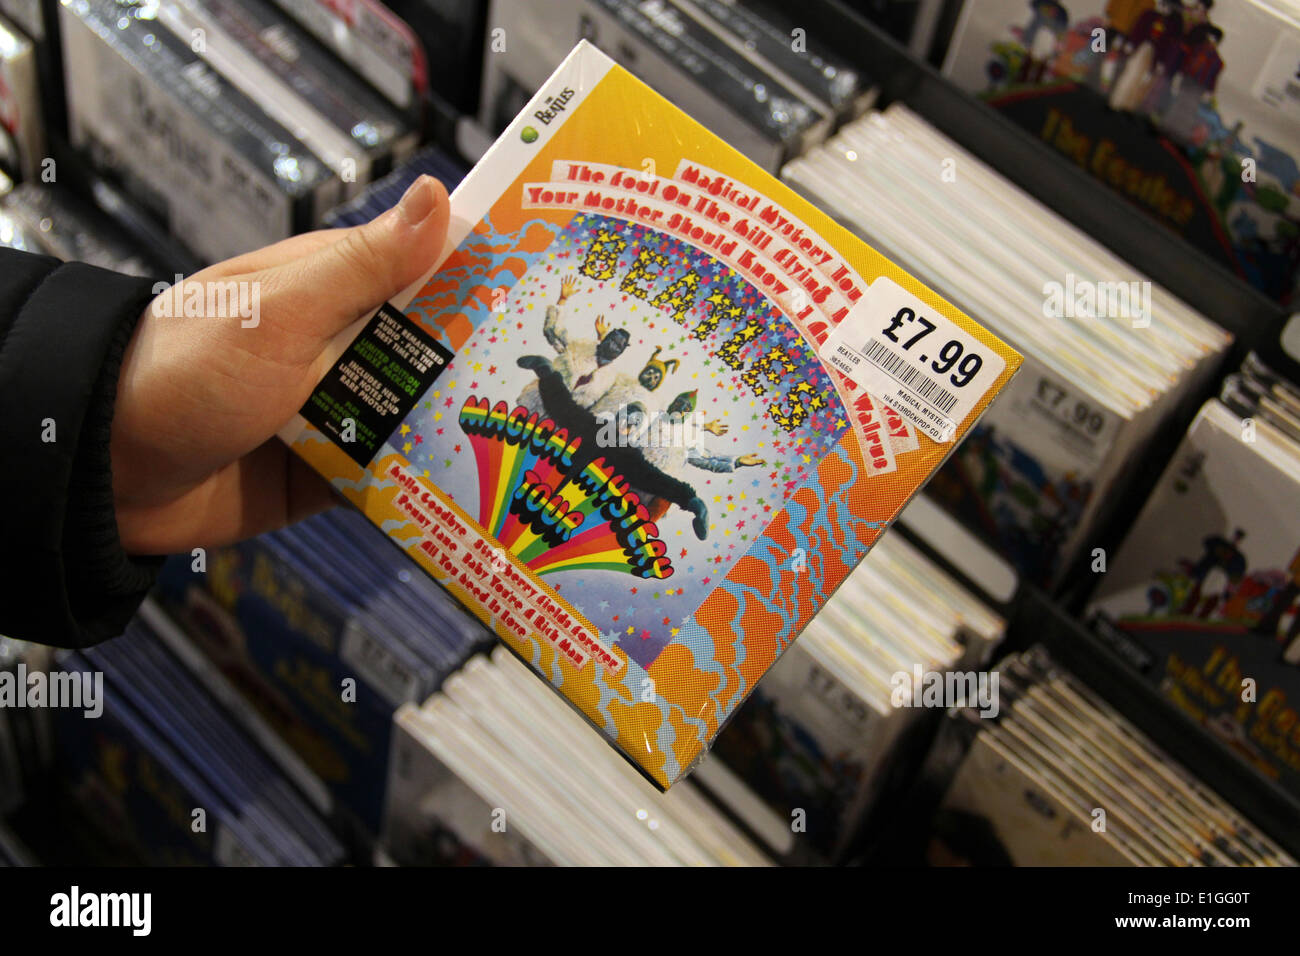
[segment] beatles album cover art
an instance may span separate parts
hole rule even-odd
[[[1292,301],[1300,258],[1300,17],[1275,5],[1249,0],[972,0],[965,5],[944,72],[1170,228],[1279,301]]]
[[[1300,488],[1300,455],[1282,453],[1263,435],[1254,443],[1243,441],[1243,421],[1215,400],[1203,408],[1107,574],[1092,607],[1102,631],[1155,680],[1167,696],[1263,774],[1294,789],[1300,786],[1300,736],[1297,732],[1297,706],[1300,701],[1300,515],[1295,506]]]
[[[1020,356],[702,129],[587,44],[581,44],[453,196],[453,230],[445,260],[400,303],[386,305],[340,342],[338,362],[284,436],[310,463],[607,735],[662,788],[684,774],[737,706],[1015,371]]]

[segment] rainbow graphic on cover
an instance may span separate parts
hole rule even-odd
[[[304,458],[583,713],[661,788],[686,774],[725,721],[1014,373],[1020,356],[589,47],[581,43],[452,198],[453,229],[445,259],[411,294],[359,323],[338,344],[338,362],[284,436]],[[933,333],[933,357],[904,346]]]

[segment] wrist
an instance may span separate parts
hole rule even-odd
[[[133,554],[149,553],[145,543],[147,528],[141,517],[149,510],[140,506],[156,492],[154,475],[163,453],[155,440],[167,424],[144,396],[146,369],[141,356],[160,353],[161,343],[153,340],[150,310],[146,308],[141,314],[124,346],[115,375],[107,453],[113,505],[121,545],[126,552]],[[155,403],[169,404],[164,396],[154,396]]]

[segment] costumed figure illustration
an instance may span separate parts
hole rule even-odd
[[[1064,7],[1056,0],[1033,0],[1029,5],[1032,12],[1031,21],[1023,28],[1021,40],[1027,54],[1021,64],[1017,81],[1035,83],[1041,82],[1048,63],[1052,60],[1057,50],[1058,43],[1068,27],[1068,15]]]
[[[1155,0],[1108,0],[1104,13],[1107,22],[1106,37],[1108,50],[1122,48],[1126,39],[1133,33],[1141,17],[1155,9]]]
[[[1155,0],[1108,0],[1101,21],[1095,18],[1076,25],[1075,29],[1087,36],[1087,43],[1077,54],[1083,62],[1085,82],[1096,91],[1104,93],[1113,85],[1127,37],[1134,29],[1140,17],[1155,8]],[[1103,44],[1099,50],[1093,45],[1093,30],[1099,28],[1104,31]]]
[[[697,436],[684,427],[696,408],[698,389],[678,394],[662,414],[651,417],[639,403],[626,407],[624,417],[633,442],[639,444],[648,462],[668,475],[679,476],[688,465],[713,473],[729,473],[740,467],[754,467],[766,464],[766,460],[752,453],[735,456],[713,454],[703,448],[700,442],[691,440]],[[634,485],[635,489],[647,503],[652,520],[659,521],[673,502]],[[726,434],[728,427],[716,420],[701,424],[701,429],[719,437]]]
[[[1201,125],[1201,105],[1213,98],[1218,79],[1224,65],[1217,48],[1224,34],[1221,29],[1209,23],[1201,23],[1188,33],[1178,71],[1177,86],[1168,110],[1162,121],[1163,128],[1168,135],[1184,143],[1195,143],[1197,128]]]
[[[1287,581],[1272,598],[1268,609],[1252,629],[1254,633],[1289,644],[1300,638],[1300,604],[1296,603],[1300,595],[1300,551],[1298,549],[1287,568]],[[1288,612],[1292,612],[1292,618],[1285,636],[1279,636],[1278,630],[1283,618]]]
[[[619,472],[632,488],[639,489],[645,500],[652,497],[661,498],[691,514],[693,531],[700,540],[706,540],[708,528],[707,507],[691,485],[672,476],[650,462],[641,448],[621,446],[601,439],[607,431],[600,417],[601,413],[617,415],[620,407],[638,402],[658,388],[667,373],[679,364],[677,359],[658,360],[660,349],[656,350],[635,381],[623,375],[590,409],[577,401],[560,374],[545,357],[530,355],[521,356],[516,364],[537,374],[539,395],[546,415],[566,429],[570,437],[581,439],[581,449],[569,471],[576,475],[591,461],[604,456],[608,465]]]
[[[1125,36],[1121,50],[1123,65],[1110,92],[1109,103],[1112,109],[1129,112],[1145,108],[1149,111],[1158,112],[1180,58],[1184,31],[1183,4],[1178,0],[1160,0],[1158,7],[1140,14],[1130,33]]]
[[[650,397],[659,387],[667,376],[676,370],[681,363],[675,358],[659,359],[662,347],[656,346],[649,360],[635,378],[619,372],[605,381],[609,384],[598,393],[594,390],[574,398],[600,418],[619,415],[622,410],[637,407],[649,410],[651,403]]]
[[[1245,536],[1245,531],[1239,528],[1233,531],[1231,539],[1216,534],[1208,536],[1203,540],[1203,555],[1194,562],[1184,561],[1191,586],[1178,613],[1188,616],[1208,617],[1220,602],[1227,599],[1245,574],[1247,566],[1246,558],[1238,546]],[[1215,571],[1227,578],[1221,588],[1214,587],[1216,582],[1211,576]],[[1218,590],[1207,598],[1202,599],[1203,592]]]
[[[596,339],[585,339],[572,336],[563,321],[563,306],[577,292],[577,281],[570,277],[561,280],[560,292],[555,304],[547,306],[543,329],[543,335],[558,355],[550,363],[580,404],[588,406],[611,387],[618,372],[610,366],[627,348],[631,335],[623,328],[609,329],[602,315],[595,320]],[[541,412],[542,405],[537,382],[530,382],[520,393],[517,402],[531,412]]]

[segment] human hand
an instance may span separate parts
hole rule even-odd
[[[561,290],[557,301],[557,305],[563,305],[567,299],[573,296],[577,289],[577,283],[575,278],[571,277],[567,277],[561,280]]]
[[[230,543],[291,522],[327,507],[333,502],[331,487],[274,436],[303,406],[332,363],[325,349],[335,335],[420,278],[442,250],[450,217],[445,187],[424,175],[411,186],[398,205],[362,227],[307,233],[214,265],[184,280],[182,295],[167,290],[144,312],[126,352],[119,379],[110,446],[116,514],[121,544],[129,554],[162,554]],[[219,307],[222,299],[206,292],[219,286],[241,292],[256,308],[251,319]],[[167,304],[201,290],[206,313],[201,317],[169,317]]]
[[[738,457],[736,460],[737,465],[741,467],[757,466],[761,466],[766,464],[765,460],[755,454],[746,454]]]
[[[603,315],[597,315],[595,322],[595,330],[598,341],[603,340],[608,332],[608,325]]]
[[[730,428],[720,420],[714,420],[706,423],[702,426],[705,430],[716,436],[724,436]]]

